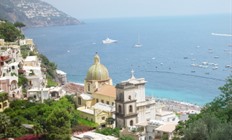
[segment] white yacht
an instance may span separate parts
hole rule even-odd
[[[102,40],[102,43],[105,44],[109,44],[116,43],[118,41],[116,40],[111,39],[109,38],[104,39],[106,40]]]

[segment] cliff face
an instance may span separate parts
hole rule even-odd
[[[0,19],[5,20],[7,20],[11,22],[22,22],[28,27],[50,26],[59,25],[69,25],[80,24],[79,20],[75,19],[76,18],[71,17],[55,8],[49,4],[40,0],[0,0]]]

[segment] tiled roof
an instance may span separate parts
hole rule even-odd
[[[110,85],[104,85],[96,91],[95,94],[99,94],[112,97],[115,98],[116,98],[116,88],[114,86]]]
[[[84,91],[84,86],[76,83],[68,83],[64,85],[63,88],[65,90],[68,92],[77,93],[83,93]]]

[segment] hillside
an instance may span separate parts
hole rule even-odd
[[[11,22],[22,22],[28,27],[50,26],[59,25],[70,25],[79,24],[80,22],[76,19],[72,17],[71,17],[55,8],[49,4],[40,0],[0,0],[0,19],[5,20],[7,20]]]

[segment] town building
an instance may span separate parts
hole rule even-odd
[[[61,85],[65,85],[67,83],[67,79],[66,75],[68,75],[66,73],[60,70],[56,70],[56,73],[59,81]]]
[[[7,108],[9,108],[9,104],[8,97],[7,93],[2,90],[0,90],[0,112],[2,112]]]
[[[21,60],[20,57],[19,48],[20,50],[19,46],[15,45],[11,45],[9,46],[4,46],[4,49],[0,50],[0,90],[2,90],[7,93],[11,100],[12,99],[18,99],[24,97],[22,96],[21,87],[18,87],[18,74],[19,64]]]

